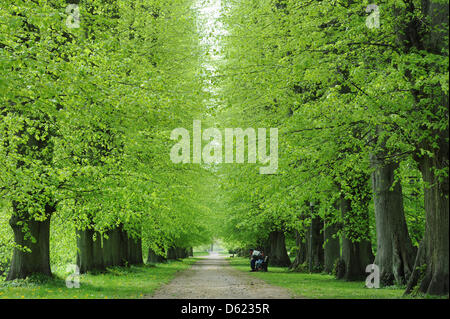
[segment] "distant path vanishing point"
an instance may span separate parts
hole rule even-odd
[[[152,295],[145,296],[144,298],[153,299],[288,299],[292,298],[292,294],[286,289],[270,285],[265,282],[246,273],[233,268],[225,258],[226,257],[216,254],[211,254],[193,265],[190,269],[181,272],[169,283],[161,287]]]

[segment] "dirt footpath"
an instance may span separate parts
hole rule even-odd
[[[214,254],[206,256],[204,260],[200,260],[189,269],[179,273],[172,281],[158,290],[152,295],[144,297],[150,299],[202,299],[206,298],[217,299],[290,299],[291,295],[287,290],[280,287],[272,286],[257,278],[255,278],[249,274],[232,268],[224,256]]]

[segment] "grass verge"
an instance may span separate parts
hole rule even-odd
[[[179,271],[185,270],[199,259],[194,258],[187,258],[182,260],[153,265],[148,265],[125,267],[115,267],[108,269],[106,273],[90,274],[85,274],[80,276],[80,288],[66,288],[65,275],[57,274],[52,278],[42,277],[32,277],[22,280],[17,280],[5,282],[0,282],[0,299],[109,299],[117,298],[124,299],[135,299],[151,294],[162,285],[168,283],[175,275]]]
[[[276,267],[271,267],[269,262],[269,272],[252,272],[251,275],[261,279],[270,284],[288,289],[296,296],[309,298],[322,299],[385,299],[412,298],[403,296],[404,291],[404,287],[390,287],[379,289],[370,289],[365,287],[365,282],[348,282],[341,280],[337,280],[334,276],[325,274],[315,274],[291,272],[286,268]],[[231,265],[239,270],[248,272],[250,270],[249,259],[236,257],[234,258],[229,258]]]

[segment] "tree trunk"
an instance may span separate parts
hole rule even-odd
[[[102,271],[106,268],[103,261],[103,256],[104,254],[103,249],[101,246],[101,241],[100,234],[93,231],[93,230],[88,229],[86,230],[77,230],[77,263],[79,270],[81,274],[85,273],[89,271]],[[94,236],[96,237],[94,241]]]
[[[166,261],[166,257],[165,259],[163,256],[156,254],[150,247],[149,249],[147,261],[147,263],[162,263]]]
[[[97,232],[95,234],[95,240],[93,240],[93,246],[92,244],[93,250],[93,269],[101,271],[104,271],[106,268],[104,264],[103,257],[104,253],[103,251],[101,234]]]
[[[119,256],[121,261],[121,266],[128,266],[129,264],[128,260],[129,256],[128,251],[128,243],[129,239],[127,233],[124,231],[122,226],[120,226],[119,229],[119,244],[118,248],[119,252]]]
[[[435,295],[445,295],[449,293],[449,185],[449,181],[445,177],[441,179],[435,175],[434,170],[448,165],[449,147],[444,138],[442,138],[440,148],[433,158],[425,157],[420,160],[420,169],[422,173],[423,179],[426,184],[424,194],[426,218],[426,225],[424,238],[420,246],[416,259],[413,273],[407,287],[406,293],[412,292],[415,286],[418,285],[418,291],[424,293]]]
[[[139,265],[143,264],[142,249],[142,242],[141,238],[136,238],[129,237],[128,240],[128,263],[131,265]]]
[[[9,222],[14,234],[14,243],[20,247],[27,247],[32,252],[26,252],[17,247],[14,247],[13,255],[10,268],[6,280],[22,279],[34,274],[42,274],[51,276],[50,261],[50,223],[51,215],[55,210],[54,206],[46,205],[45,209],[47,218],[43,221],[27,220],[20,217],[22,215],[17,208],[17,204],[13,203],[14,212]],[[35,242],[31,239],[33,238]]]
[[[340,242],[339,237],[332,238],[337,234],[338,230],[338,226],[333,223],[329,223],[325,222],[324,227],[324,271],[328,273],[332,273],[334,269],[335,264],[340,258]]]
[[[269,258],[269,264],[275,266],[286,267],[290,266],[291,263],[286,249],[284,231],[272,231],[269,235],[269,250],[268,254]]]
[[[177,258],[176,248],[174,247],[170,247],[169,249],[168,247],[167,255],[167,259],[170,260],[176,260]]]
[[[374,263],[380,268],[380,284],[383,286],[389,286],[395,284],[405,285],[411,274],[413,269],[415,253],[408,231],[404,214],[402,188],[399,181],[394,184],[394,172],[398,167],[398,163],[385,163],[377,158],[376,156],[372,156],[372,164],[375,169],[372,175],[372,186],[374,194],[374,203],[377,237],[377,254]]]
[[[449,132],[448,124],[444,127],[430,131],[427,140],[437,136],[436,142],[432,144],[426,141],[419,147],[433,153],[432,157],[425,155],[416,156],[416,160],[419,164],[423,179],[426,184],[424,198],[426,221],[425,233],[416,258],[413,272],[407,286],[406,293],[412,292],[417,284],[418,292],[436,295],[445,295],[449,293],[449,183],[448,176],[436,176],[436,170],[446,170],[448,175],[449,151],[449,145],[448,140]],[[422,0],[422,9],[424,16],[428,17],[429,25],[425,26],[430,31],[424,35],[423,43],[427,51],[435,54],[444,55],[448,60],[448,54],[445,50],[448,46],[448,32],[449,10],[448,2],[433,0]],[[422,98],[431,101],[440,101],[431,111],[431,115],[442,114],[438,117],[448,120],[449,100],[448,93],[443,87],[438,93],[421,92]],[[435,121],[430,118],[430,123],[436,128]]]
[[[85,273],[89,271],[102,271],[111,266],[139,265],[143,263],[142,252],[141,239],[136,239],[130,238],[126,231],[120,226],[106,232],[108,239],[104,238],[102,239],[99,233],[92,230],[87,230],[77,231],[77,264],[81,273]]]
[[[294,271],[301,271],[300,266],[306,262],[307,254],[307,246],[306,244],[304,232],[295,231],[296,241],[296,245],[298,249],[296,255],[296,256],[293,262],[290,266],[289,268]]]
[[[124,257],[122,254],[121,244],[122,238],[120,228],[114,228],[107,232],[109,238],[105,241],[104,246],[104,253],[107,257],[107,260],[111,262],[111,266],[124,266]]]
[[[92,242],[93,230],[77,230],[76,233],[77,248],[77,252],[76,263],[78,267],[81,274],[83,274],[93,269],[93,240]]]
[[[134,260],[134,264],[139,265],[143,264],[144,263],[142,249],[142,239],[140,236],[137,240],[136,250],[136,257]]]
[[[367,265],[371,264],[373,259],[373,255],[371,249],[371,243],[365,240],[358,242],[354,242],[344,237],[343,239],[342,256],[342,260],[344,264],[345,270],[343,275],[343,279],[350,281],[357,281],[364,280],[368,275],[365,271]]]
[[[107,239],[103,236],[103,243],[102,241],[103,247],[103,264],[105,268],[110,267],[115,265],[114,263],[113,254],[112,235],[112,230],[108,230],[106,233]]]
[[[184,248],[178,247],[175,248],[176,254],[176,258],[179,259],[185,258],[185,253]]]
[[[180,258],[186,258],[187,256],[187,252],[186,248],[180,248]]]
[[[353,234],[349,235],[349,229],[344,229],[344,232],[342,240],[342,259],[341,257],[342,264],[345,270],[339,278],[342,278],[348,281],[357,281],[364,280],[367,276],[366,271],[365,273],[366,266],[372,263],[374,259],[371,247],[371,242],[366,239],[357,239],[354,237],[358,237],[364,234]],[[344,219],[344,224],[348,223],[351,219],[356,217],[353,213],[350,199],[341,198],[341,212]],[[362,225],[367,224],[367,227],[361,227],[365,228],[366,234],[369,232],[368,223],[368,211],[366,216],[358,216],[358,220],[356,222]],[[348,228],[348,224],[343,227]]]
[[[10,267],[6,280],[22,279],[34,274],[41,274],[51,276],[50,259],[50,224],[51,216],[56,210],[54,203],[50,200],[45,203],[44,209],[45,220],[41,221],[35,220],[33,215],[28,212],[27,203],[12,200],[13,213],[9,221],[10,226],[13,231],[15,244]],[[31,184],[36,183],[36,189],[34,194],[39,198],[44,192],[45,184],[42,184],[40,179],[47,175],[42,172],[36,171],[30,165],[26,164],[25,158],[40,165],[52,166],[54,144],[53,139],[53,122],[44,111],[37,116],[32,115],[27,111],[23,111],[4,109],[2,104],[2,119],[11,116],[10,112],[15,113],[13,117],[19,116],[25,119],[22,128],[16,132],[2,131],[0,134],[4,143],[1,147],[6,147],[7,155],[11,151],[11,159],[16,158],[15,153],[20,156],[15,161],[16,169],[33,169],[34,175],[28,175]],[[13,134],[19,143],[5,143],[11,138]],[[24,190],[15,188],[11,180],[11,187],[20,194]],[[24,159],[19,159],[22,155]],[[37,187],[42,187],[38,191]]]
[[[307,246],[308,266],[309,272],[321,272],[323,268],[324,260],[323,240],[324,240],[323,234],[320,233],[323,228],[323,222],[321,218],[317,216],[311,219],[311,224],[308,230],[307,235],[308,241]]]

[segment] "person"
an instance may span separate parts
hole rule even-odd
[[[255,267],[256,271],[260,271],[259,270],[266,272],[268,271],[268,261],[269,257],[265,255],[263,251],[261,251],[261,255],[260,255],[259,259],[257,259],[255,263]]]
[[[256,270],[263,269],[264,260],[265,259],[261,258],[257,260],[256,260],[255,264],[255,268]]]
[[[260,251],[252,249],[250,249],[250,254],[251,262],[250,260],[251,271],[256,271],[256,261],[259,260],[262,254]]]

